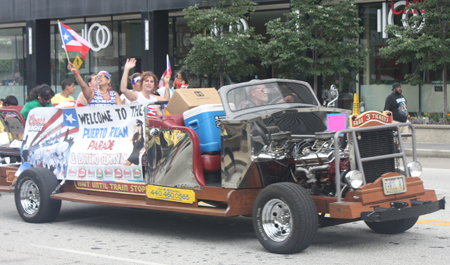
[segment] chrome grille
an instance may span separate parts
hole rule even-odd
[[[391,154],[395,152],[393,129],[380,129],[382,130],[377,130],[358,132],[358,145],[360,153],[361,158],[365,158],[370,157]],[[395,171],[395,158],[388,158],[390,159],[385,159],[367,162],[362,163],[366,180],[366,183],[372,183],[383,174],[387,172],[391,172]]]

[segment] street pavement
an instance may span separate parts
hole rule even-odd
[[[445,158],[450,158],[450,145],[448,144],[425,143],[424,143],[416,143],[416,147],[417,157],[424,157]],[[412,143],[404,143],[405,148],[405,152],[407,156],[412,156]]]

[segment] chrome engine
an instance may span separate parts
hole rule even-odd
[[[271,138],[268,144],[263,147],[258,153],[252,156],[254,162],[266,162],[275,161],[279,164],[283,164],[286,168],[290,168],[288,173],[293,181],[299,183],[314,194],[319,194],[329,196],[334,196],[335,192],[335,163],[334,140],[334,132],[325,131],[316,133],[313,138],[299,138],[292,136],[290,132],[281,132],[270,134]],[[346,149],[346,139],[344,137],[339,138],[342,143],[339,151],[340,159],[340,165],[339,172],[344,174],[350,170],[349,161],[349,150]]]
[[[317,132],[314,140],[306,140],[299,143],[296,143],[292,151],[295,164],[295,180],[303,184],[314,193],[325,193],[330,196],[334,195],[335,162],[334,141],[334,132]],[[349,152],[343,146],[339,151],[341,162],[339,171],[344,172],[349,170]],[[345,138],[339,138],[342,142],[341,146],[345,145]]]

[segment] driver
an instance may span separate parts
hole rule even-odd
[[[264,105],[266,104],[268,100],[268,96],[265,85],[262,84],[246,87],[246,91],[248,98],[248,99],[241,102],[239,108],[242,109],[254,107]]]

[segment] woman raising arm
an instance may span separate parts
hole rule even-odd
[[[68,65],[68,69],[73,72],[76,79],[82,90],[83,95],[87,101],[87,106],[95,106],[118,105],[123,104],[119,97],[118,93],[110,89],[111,77],[109,73],[105,71],[101,71],[97,74],[96,78],[98,85],[98,89],[94,89],[88,86],[80,75],[78,70],[74,64],[69,62]]]

